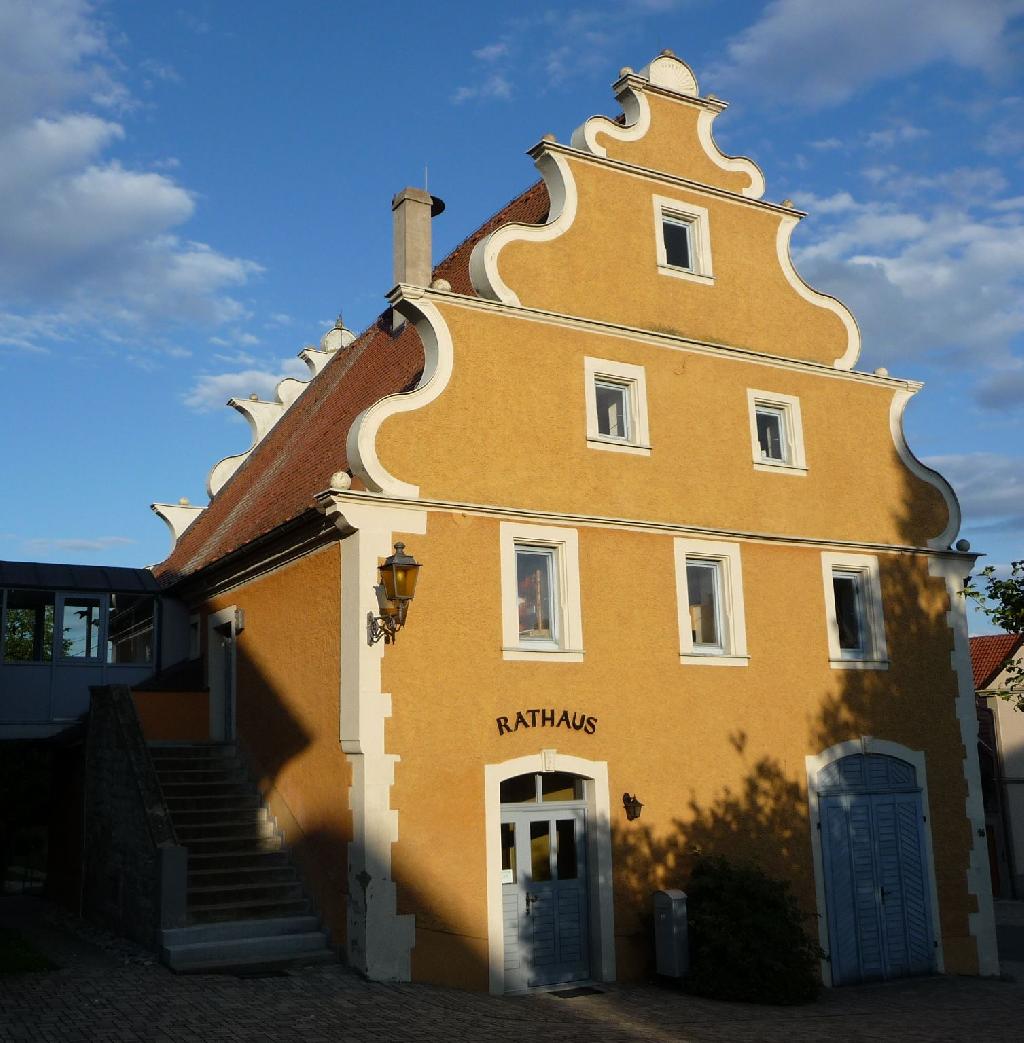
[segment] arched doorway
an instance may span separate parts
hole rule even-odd
[[[870,739],[870,743],[843,743],[818,758],[808,758],[809,791],[819,899],[824,898],[823,944],[828,953],[828,977],[834,985],[929,973],[937,968],[936,920],[934,874],[926,815],[923,755],[893,744]]]
[[[506,991],[513,991],[589,979],[590,975],[586,780],[578,776],[560,772],[522,774],[500,783],[502,868],[503,952]]]
[[[505,993],[583,980],[614,981],[615,973],[607,764],[547,751],[485,767],[488,939],[491,993]]]

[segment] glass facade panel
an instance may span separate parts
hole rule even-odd
[[[552,642],[557,640],[554,606],[555,588],[555,551],[551,549],[530,547],[516,547],[519,633],[519,639],[525,641],[535,640]]]
[[[534,773],[517,776],[500,782],[500,800],[502,804],[511,803],[515,804],[537,802],[537,777]]]
[[[3,658],[5,662],[48,662],[52,660],[53,650],[55,597],[53,591],[7,590],[6,595],[6,605]]]
[[[692,269],[690,234],[690,224],[683,221],[665,218],[662,227],[666,259],[666,263],[671,266],[684,269]]]
[[[717,562],[688,562],[686,566],[691,634],[694,647],[722,648],[720,617],[719,566]]]
[[[577,860],[575,824],[575,819],[558,819],[556,823],[557,849],[556,861],[557,879],[562,880],[577,879]]]
[[[534,882],[551,881],[551,825],[549,821],[530,822],[531,864],[531,878]]]
[[[541,790],[542,800],[548,802],[582,800],[584,796],[583,789],[583,780],[570,774],[558,772],[541,773]]]
[[[99,643],[101,626],[101,598],[93,596],[69,596],[64,599],[62,618],[62,645],[60,653],[62,658],[99,659],[103,653]]]
[[[153,661],[154,598],[122,594],[111,594],[108,622],[108,662],[115,664],[145,664]]]
[[[758,440],[762,458],[774,461],[785,462],[787,458],[787,451],[784,430],[784,419],[782,411],[765,407],[758,407],[755,415]]]
[[[624,384],[606,380],[597,380],[595,385],[598,431],[602,436],[626,440],[630,439],[630,427],[631,423],[629,403],[630,389]]]
[[[861,604],[863,578],[857,573],[834,573],[832,579],[840,650],[854,652],[864,652],[864,639]]]
[[[517,875],[515,844],[515,825],[511,823],[501,823],[502,883],[516,883]]]

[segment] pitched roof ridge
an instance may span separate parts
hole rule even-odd
[[[312,497],[328,485],[330,475],[340,469],[348,471],[347,434],[356,416],[379,398],[410,390],[423,367],[423,347],[412,323],[405,323],[399,331],[391,331],[391,308],[387,308],[346,347],[336,353],[285,411],[266,436],[250,449],[245,459],[178,540],[168,557],[152,570],[165,587],[199,571],[315,507]],[[434,276],[449,279],[455,292],[476,296],[469,274],[469,255],[473,246],[497,227],[510,221],[541,222],[551,207],[543,180],[530,185],[468,235],[433,268]]]
[[[971,636],[969,642],[975,690],[985,689],[1000,673],[1008,660],[1024,645],[1024,633],[1015,634],[1008,632],[998,634]]]
[[[517,204],[527,199],[531,194],[544,187],[544,180],[538,180],[529,185],[526,189],[514,196],[479,226],[467,235],[443,258],[435,264],[433,270],[436,275],[454,260],[458,254],[468,246],[474,245],[502,222],[504,215]]]

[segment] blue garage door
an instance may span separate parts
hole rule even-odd
[[[923,806],[914,769],[908,762],[877,754],[855,755],[837,760],[818,773],[820,822],[829,934],[829,951],[834,985],[926,973],[933,971],[935,950],[925,856]]]

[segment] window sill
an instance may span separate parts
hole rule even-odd
[[[750,655],[732,655],[713,653],[682,652],[680,656],[680,663],[684,665],[702,665],[713,666],[746,667],[749,663]]]
[[[714,277],[697,272],[689,269],[685,269],[665,264],[658,264],[658,270],[660,274],[682,279],[707,285],[714,285]]]
[[[520,646],[514,647],[502,647],[502,658],[507,661],[533,661],[564,662],[577,663],[583,661],[584,654],[582,649],[577,650],[557,648],[528,648]]]
[[[800,476],[806,476],[808,470],[806,466],[795,465],[782,462],[772,463],[759,459],[754,461],[754,469],[758,471],[773,473],[779,473]]]
[[[841,659],[830,658],[829,662],[831,669],[838,670],[848,669],[849,670],[889,670],[889,660],[856,659],[852,658],[839,658]]]
[[[588,436],[587,443],[589,448],[610,451],[621,452],[634,455],[651,456],[651,447],[623,441],[595,436]]]

